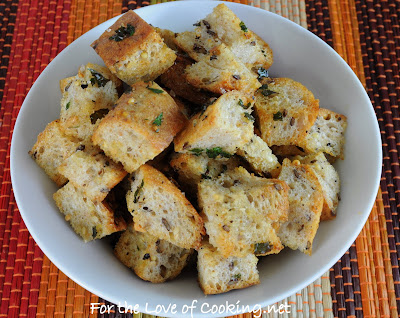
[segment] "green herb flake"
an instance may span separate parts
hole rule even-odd
[[[257,255],[263,255],[271,251],[272,248],[271,247],[269,243],[270,242],[265,242],[267,243],[258,243],[254,244],[254,253]]]
[[[135,27],[128,23],[126,27],[122,26],[115,30],[115,34],[108,38],[111,40],[115,40],[113,41],[119,42],[123,40],[128,37],[132,36],[135,32]]]
[[[144,185],[144,181],[142,178],[142,181],[140,185],[136,190],[134,194],[134,203],[137,203],[140,196],[140,192],[142,191]]]
[[[254,115],[253,117],[250,113],[245,112],[244,115],[245,117],[251,121],[255,121]]]
[[[244,103],[243,103],[242,99],[239,99],[239,100],[238,104],[242,107],[244,107]]]
[[[263,84],[259,89],[261,91],[262,95],[266,96],[267,97],[273,94],[279,94],[276,92],[268,89],[268,85],[267,84]]]
[[[240,99],[239,100],[238,104],[245,109],[247,109],[251,106],[251,102],[250,102],[245,105],[243,101]]]
[[[199,148],[195,148],[188,150],[194,154],[194,155],[199,156],[203,151],[203,149]]]
[[[244,32],[248,32],[248,28],[247,27],[243,21],[241,21],[239,25],[242,31]]]
[[[230,282],[229,280],[228,285],[231,285],[236,283],[241,279],[241,275],[242,274],[238,273],[236,274],[230,278]]]
[[[258,78],[259,80],[266,77],[270,77],[269,76],[268,70],[267,70],[262,67],[261,67],[257,70],[258,76],[259,74]]]
[[[109,111],[109,109],[99,109],[90,115],[91,123],[94,125],[97,121],[97,120],[101,119],[107,115]]]
[[[71,104],[70,100],[66,105],[66,109],[67,111],[70,107],[70,102]]]
[[[231,156],[232,155],[224,151],[223,150],[221,147],[213,147],[215,148],[207,149],[206,148],[206,153],[209,158],[214,159],[219,156],[226,158],[230,158]]]
[[[90,81],[93,86],[96,84],[100,87],[104,87],[110,80],[104,77],[103,75],[96,71],[90,68],[88,70],[90,71],[93,77],[90,80]]]
[[[92,235],[93,239],[95,239],[97,235],[97,228],[94,226],[92,229]]]
[[[160,94],[164,92],[163,90],[154,88],[147,86],[146,88],[153,92],[153,93]]]
[[[161,113],[154,119],[153,124],[157,126],[161,126],[163,119],[163,113]]]
[[[283,115],[279,110],[277,113],[273,114],[273,120],[276,121],[282,121],[283,119]]]

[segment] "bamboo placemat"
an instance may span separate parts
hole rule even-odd
[[[400,277],[399,267],[400,245],[399,209],[400,205],[400,170],[399,166],[400,134],[399,112],[400,88],[399,68],[400,56],[400,1],[322,0],[243,0],[238,2],[263,8],[282,15],[309,29],[333,47],[349,64],[363,83],[374,105],[382,135],[384,159],[380,191],[368,221],[356,241],[331,270],[312,284],[280,303],[291,305],[291,313],[279,317],[398,317],[400,310]],[[91,315],[89,311],[90,302],[108,303],[83,289],[58,270],[41,251],[27,231],[16,206],[10,182],[9,149],[14,124],[20,107],[30,87],[47,64],[63,49],[76,38],[98,24],[127,10],[166,1],[65,0],[5,0],[0,3],[0,97],[1,101],[0,118],[0,247],[0,317],[133,317],[116,313]],[[253,314],[244,314],[236,317],[250,318]],[[264,317],[278,317],[271,314],[263,314]],[[152,317],[140,314],[135,316]]]

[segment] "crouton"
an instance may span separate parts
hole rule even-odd
[[[269,175],[276,178],[279,174],[281,165],[279,163],[277,157],[273,154],[271,150],[268,146],[261,138],[254,134],[250,141],[246,144],[239,148],[237,153],[244,158],[257,173],[262,174]]]
[[[198,271],[198,279],[200,287],[206,295],[211,294],[220,294],[235,289],[239,289],[249,287],[260,283],[257,267],[258,259],[254,254],[250,253],[241,258],[232,256],[226,257],[222,256],[212,245],[206,243],[202,245],[198,253],[198,261],[197,265]]]
[[[289,187],[289,213],[287,222],[281,225],[278,235],[284,245],[294,250],[298,249],[305,254],[312,255],[312,244],[318,228],[324,200],[321,186],[313,169],[307,165],[301,164],[296,160],[292,162],[288,159],[284,159],[279,179],[286,182]]]
[[[100,238],[125,229],[126,225],[125,221],[121,218],[115,218],[113,212],[105,202],[101,203],[99,202],[95,203],[86,197],[69,182],[55,193],[53,197],[59,209],[65,216],[66,221],[68,221],[76,233],[82,237],[85,242]]]
[[[118,98],[117,88],[123,84],[104,67],[90,63],[85,66],[81,66],[78,73],[72,81],[68,78],[61,81],[60,86],[64,87],[62,94],[60,118],[61,128],[66,135],[74,137],[84,141],[90,140],[94,130],[102,119],[114,105]]]
[[[193,248],[197,249],[200,245],[202,234],[204,234],[203,221],[197,212],[179,189],[159,171],[149,165],[142,165],[134,174],[131,183],[131,187],[126,196],[128,208],[132,215],[136,230],[145,231],[152,235],[169,242],[180,247],[188,249]]]
[[[253,122],[254,118],[251,115],[251,108],[253,101],[250,96],[241,93],[236,91],[232,91],[221,96],[214,103],[209,106],[202,112],[192,117],[186,128],[175,138],[174,143],[176,152],[187,152],[195,154],[206,152],[211,157],[229,157],[236,152],[236,149],[249,142],[253,135]]]
[[[187,263],[192,251],[188,249],[184,249],[146,233],[139,232],[134,230],[133,226],[128,226],[127,230],[123,233],[115,247],[115,254],[122,263],[133,270],[141,279],[155,283],[161,283],[173,279],[178,276]]]
[[[175,51],[178,51],[179,49],[175,43],[175,41],[174,40],[177,34],[177,33],[167,29],[163,29],[156,27],[155,28],[156,32],[161,36],[165,44],[171,49]]]
[[[176,53],[166,45],[161,37],[152,26],[148,24],[135,13],[132,11],[128,11],[100,36],[100,38],[93,42],[91,46],[102,59],[111,72],[130,85],[142,81],[151,81],[155,79],[172,65],[176,57]]]
[[[55,120],[47,125],[44,131],[39,134],[36,142],[29,153],[36,162],[56,184],[60,187],[68,181],[65,177],[58,172],[57,167],[67,158],[75,152],[80,145],[78,141],[70,138],[64,135],[60,127],[60,120]]]
[[[347,120],[346,116],[339,114],[327,109],[320,108],[318,115],[314,124],[308,131],[304,139],[298,144],[310,153],[314,153],[322,151],[334,157],[344,159],[344,155],[343,150],[345,141],[344,134],[347,127]]]
[[[314,123],[318,114],[319,102],[307,88],[301,84],[291,79],[285,78],[277,78],[273,79],[269,78],[263,81],[265,84],[256,92],[255,112],[257,116],[262,138],[269,146],[276,145],[298,145],[301,140],[305,137],[307,132]]]
[[[148,83],[140,82],[133,85],[131,91],[124,93],[118,101],[116,106],[102,121],[94,133],[92,140],[94,144],[99,146],[105,153],[109,157],[115,161],[122,163],[126,171],[132,173],[142,165],[155,157],[168,147],[174,137],[185,125],[187,120],[171,97],[154,82]]]
[[[293,159],[299,160],[301,163],[310,165],[318,179],[321,186],[324,199],[324,202],[321,215],[321,221],[334,219],[336,216],[336,211],[338,204],[339,199],[340,183],[339,175],[335,169],[329,162],[323,153],[321,152],[315,154],[309,155],[305,157],[297,156]]]
[[[111,189],[116,185],[125,177],[127,173],[123,168],[121,164],[114,163],[113,161],[105,156],[103,151],[97,147],[83,146],[77,151],[66,159],[58,168],[59,173],[66,177],[73,185],[81,191],[83,195],[91,200],[100,202],[103,201]]]
[[[222,174],[219,178],[211,180],[205,179],[201,181],[198,187],[198,199],[210,244],[216,247],[223,257],[235,256],[242,257],[251,252],[260,255],[265,255],[280,252],[283,247],[276,233],[281,223],[287,221],[288,205],[288,188],[284,182],[277,180],[261,178],[249,174],[242,166],[233,171]]]

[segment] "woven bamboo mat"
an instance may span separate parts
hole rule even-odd
[[[400,170],[399,166],[400,134],[399,112],[400,88],[399,64],[400,60],[400,1],[344,0],[242,0],[235,1],[269,10],[282,15],[309,29],[333,47],[349,64],[363,83],[373,103],[380,127],[383,143],[383,170],[380,190],[368,221],[357,239],[343,257],[325,274],[311,285],[280,303],[291,305],[291,313],[279,317],[398,317],[400,310],[400,274],[399,270],[400,242],[399,212],[400,202]],[[132,315],[90,313],[89,306],[91,302],[108,303],[83,289],[58,270],[41,251],[27,231],[15,203],[10,181],[9,148],[14,124],[20,107],[30,87],[47,64],[63,49],[76,38],[98,24],[127,10],[166,1],[149,1],[81,0],[4,0],[0,4],[0,97],[1,101],[0,118],[0,287],[0,317],[132,317]],[[236,317],[250,318],[253,314],[244,314]],[[266,313],[262,317],[278,317]],[[152,317],[140,314],[133,316]]]

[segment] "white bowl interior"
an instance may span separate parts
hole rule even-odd
[[[336,220],[322,223],[314,241],[313,255],[309,257],[297,251],[284,250],[281,254],[260,259],[259,267],[261,284],[247,289],[230,292],[226,294],[205,297],[198,286],[195,275],[186,274],[169,283],[153,285],[140,280],[113,256],[112,249],[107,241],[97,241],[86,244],[73,232],[55,206],[52,197],[57,188],[27,154],[37,136],[49,122],[59,117],[60,100],[59,79],[76,74],[80,65],[91,62],[104,64],[89,46],[108,26],[115,22],[115,18],[93,29],[72,43],[51,62],[36,81],[25,100],[18,117],[13,136],[11,154],[11,170],[13,187],[18,206],[27,227],[37,243],[54,264],[75,281],[90,291],[117,304],[139,304],[140,311],[153,313],[157,305],[177,304],[176,316],[185,316],[181,308],[197,300],[192,316],[224,316],[240,312],[242,307],[235,308],[236,312],[223,312],[211,313],[206,310],[215,304],[231,304],[248,305],[250,310],[256,305],[264,306],[283,299],[309,284],[320,276],[340,258],[359,234],[371,209],[378,189],[382,160],[380,135],[375,115],[370,101],[361,84],[346,63],[326,44],[308,31],[284,18],[257,8],[233,3],[226,4],[253,30],[269,43],[273,50],[275,61],[270,70],[270,76],[289,77],[301,82],[311,90],[320,101],[320,105],[346,115],[348,119],[345,154],[346,159],[336,164],[342,183],[340,203]],[[141,8],[135,11],[152,25],[170,29],[177,32],[191,29],[194,22],[206,16],[217,3],[213,2],[192,1],[188,2],[173,2]],[[171,312],[160,312],[161,316],[172,316]]]

